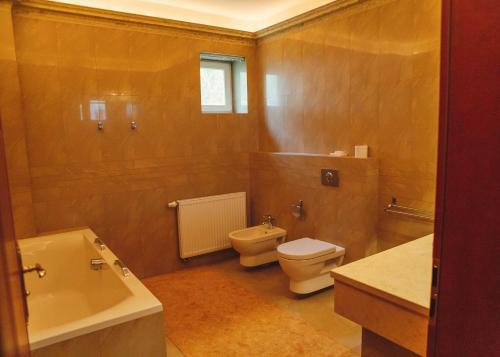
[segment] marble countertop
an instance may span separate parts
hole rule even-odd
[[[432,266],[433,235],[432,234],[410,242],[334,269],[331,273],[335,279],[376,296],[407,308],[420,314],[429,315]]]

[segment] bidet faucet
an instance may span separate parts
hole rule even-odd
[[[273,221],[275,221],[275,219],[271,216],[273,215],[264,215],[262,224],[265,225],[267,229],[272,229],[273,227]]]
[[[32,272],[36,272],[39,278],[41,278],[45,277],[47,272],[46,271],[39,263],[37,263],[34,265],[24,266],[22,270],[22,271],[24,274]]]

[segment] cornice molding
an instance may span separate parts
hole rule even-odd
[[[332,13],[369,0],[338,0],[333,2],[311,10],[302,14],[296,16],[278,23],[258,31],[254,33],[256,39],[260,39],[280,32],[285,31],[293,27]]]
[[[75,5],[43,0],[14,0],[14,8],[17,10],[33,10],[41,12],[47,12],[83,16],[95,19],[104,19],[127,24],[134,24],[147,25],[172,29],[201,33],[212,34],[240,39],[255,39],[255,33],[249,32],[187,22],[134,14],[120,12]]]
[[[45,0],[0,0],[0,4],[7,3],[12,3],[15,10],[21,10],[53,13],[60,14],[66,14],[98,20],[109,20],[117,23],[132,24],[192,32],[199,34],[214,35],[236,40],[253,41],[264,38],[329,14],[358,4],[371,1],[372,0],[338,0],[309,11],[255,32],[242,31],[220,27],[167,19],[149,16],[126,13],[109,10],[100,9]]]

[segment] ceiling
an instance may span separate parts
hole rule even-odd
[[[246,31],[255,32],[313,9],[335,1],[329,0],[50,0],[58,2],[136,14],[163,18]]]

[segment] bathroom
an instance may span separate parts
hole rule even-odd
[[[0,1],[0,80],[2,232],[1,275],[17,277],[2,294],[0,343],[7,355],[58,356],[235,356],[474,356],[465,351],[482,351],[481,356],[492,356],[500,347],[494,338],[480,348],[470,342],[455,355],[433,335],[434,304],[439,304],[438,315],[448,310],[434,294],[439,246],[433,239],[444,236],[445,198],[441,185],[455,173],[444,174],[446,132],[443,89],[455,72],[442,72],[449,60],[466,55],[449,44],[444,29],[471,34],[454,23],[450,0],[223,1],[5,0]],[[492,46],[495,59],[498,12],[490,0],[481,0],[476,15],[485,17],[482,34],[491,32],[491,38],[476,46]],[[468,143],[491,142],[488,161],[493,163],[499,146],[493,138],[497,124]],[[484,94],[477,101],[488,118],[497,109]],[[309,274],[300,263],[323,256],[319,270]],[[483,184],[497,198],[493,180],[499,168],[489,168],[493,173]],[[497,68],[477,56],[477,67]],[[495,328],[479,330],[483,336],[494,335]],[[464,10],[465,5],[455,4],[455,15]],[[494,224],[487,235],[495,237]]]

